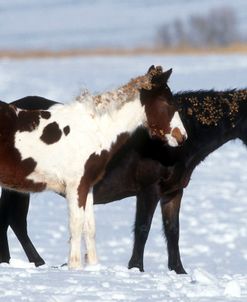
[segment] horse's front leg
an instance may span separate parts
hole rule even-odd
[[[68,200],[69,218],[70,241],[70,249],[69,254],[68,265],[69,269],[79,269],[82,267],[81,258],[81,240],[84,224],[85,215],[85,211],[84,207],[80,205],[80,202],[77,187],[73,189],[70,188],[67,192],[66,196]]]
[[[161,206],[162,216],[164,231],[167,241],[168,257],[168,269],[173,270],[178,274],[187,274],[183,267],[180,256],[179,245],[179,214],[181,201],[183,193],[183,190],[179,190],[169,195],[163,195],[161,198]]]
[[[95,243],[95,223],[93,207],[93,194],[91,190],[81,182],[79,186],[76,190],[72,190],[68,195],[69,211],[69,225],[71,238],[70,239],[69,268],[73,269],[77,269],[82,267],[81,260],[81,238],[83,234],[85,242],[86,248],[86,260],[88,264],[97,264],[97,259]]]
[[[138,267],[140,271],[144,271],[143,262],[143,258],[145,245],[147,240],[151,225],[154,212],[156,208],[159,198],[158,188],[156,185],[152,185],[142,189],[137,195],[136,213],[134,229],[134,245],[132,255],[128,265],[129,270],[134,267]]]
[[[84,228],[84,237],[86,249],[85,259],[88,264],[92,265],[97,264],[98,260],[97,259],[95,241],[95,222],[93,204],[93,195],[92,190],[90,190],[87,196],[85,211]]]

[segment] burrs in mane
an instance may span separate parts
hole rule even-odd
[[[164,72],[161,66],[156,66],[152,65],[146,74],[132,79],[126,84],[114,90],[110,91],[94,96],[93,97],[93,103],[96,107],[94,109],[102,111],[109,110],[109,103],[113,104],[112,101],[114,101],[114,106],[121,107],[125,103],[131,101],[136,97],[137,97],[142,90],[151,91],[151,90],[163,87],[166,83],[171,74],[172,69]]]
[[[126,86],[131,86],[134,88],[132,89],[140,90],[142,89],[149,90],[163,86],[166,83],[172,72],[172,69],[167,70],[169,71],[163,72],[163,68],[160,66],[156,66],[152,65],[144,76],[140,76],[131,80]]]

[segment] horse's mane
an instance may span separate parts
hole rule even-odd
[[[158,66],[157,67],[151,66],[150,70],[145,75],[139,76],[130,80],[127,84],[123,85],[118,88],[114,90],[105,92],[101,94],[95,95],[90,94],[88,90],[83,90],[80,95],[75,100],[81,102],[88,106],[90,106],[92,111],[97,114],[102,114],[111,112],[113,110],[118,110],[125,104],[134,100],[139,94],[141,89],[150,90],[158,84],[156,83],[152,83],[153,78],[161,76],[163,73],[162,67]]]
[[[90,111],[94,114],[102,115],[102,114],[111,112],[112,110],[116,110],[121,108],[125,103],[130,101],[133,100],[133,95],[129,93],[126,94],[122,88],[121,86],[120,88],[100,94],[96,95],[91,94],[89,91],[85,90],[82,91],[79,96],[76,97],[76,101],[81,103],[85,106],[90,109]]]
[[[175,93],[173,98],[175,98],[181,111],[185,112],[187,115],[195,117],[197,121],[203,124],[210,126],[216,126],[221,119],[226,116],[229,118],[233,126],[236,115],[242,102],[247,101],[247,89],[230,89],[228,90],[219,91],[211,90],[188,91]]]

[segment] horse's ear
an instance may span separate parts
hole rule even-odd
[[[170,77],[172,73],[172,68],[168,70],[163,73],[163,78],[165,81],[166,83]]]
[[[149,67],[148,72],[149,73],[150,73],[155,70],[155,66],[153,65]]]

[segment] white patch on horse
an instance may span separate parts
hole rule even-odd
[[[165,136],[167,140],[168,144],[169,145],[173,147],[177,147],[179,145],[175,137],[172,136],[172,133],[175,128],[178,128],[184,138],[187,139],[187,133],[185,129],[179,114],[178,111],[176,111],[173,116],[170,123],[170,130],[171,128],[170,134],[166,134]]]
[[[187,138],[187,133],[185,129],[179,114],[176,110],[176,112],[174,114],[173,118],[171,119],[170,126],[173,131],[176,127],[177,128],[180,130],[181,134]]]

